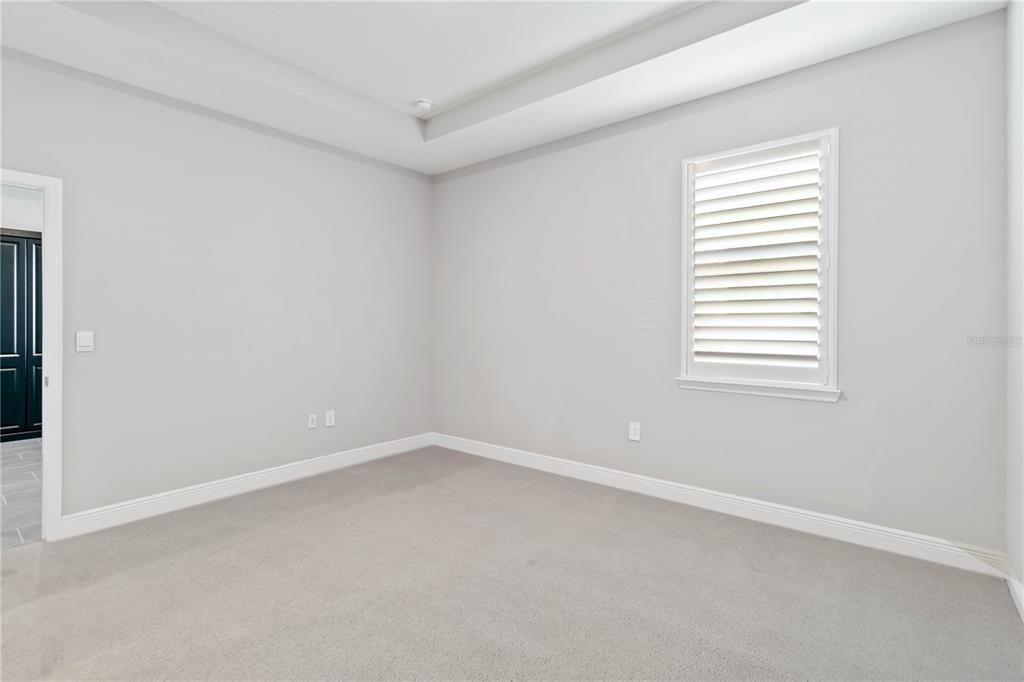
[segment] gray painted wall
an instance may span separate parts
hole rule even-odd
[[[96,353],[76,355],[70,339],[65,345],[64,513],[68,513],[429,430],[429,346],[423,340],[430,318],[429,183],[423,178],[313,150],[5,58],[3,69],[3,167],[64,178],[65,194],[65,328],[69,339],[77,328],[96,331]],[[306,430],[306,413],[336,408],[339,424],[331,429]]]
[[[1008,105],[1007,136],[1008,166],[1007,225],[1008,229],[1007,260],[1008,289],[1007,326],[1010,342],[1007,346],[1007,506],[1006,511],[1007,555],[1017,578],[1024,576],[1024,356],[1024,349],[1016,340],[1024,337],[1024,223],[1024,108],[1024,4],[1018,0],[1007,7],[1007,101]]]
[[[65,331],[96,330],[97,352],[82,356],[66,345],[64,511],[68,513],[362,445],[434,430],[997,548],[1004,542],[1007,354],[997,347],[970,347],[967,337],[1004,334],[1006,322],[1005,19],[1001,12],[445,176],[436,181],[312,149],[10,59],[4,62],[3,166],[65,178]],[[845,400],[834,405],[678,390],[680,161],[686,157],[832,126],[841,127],[840,373]],[[338,427],[306,431],[305,414],[334,407]],[[643,443],[626,442],[628,420],[643,422]]]
[[[434,196],[438,293],[436,429],[442,432],[995,548],[1004,548],[1006,354],[1002,347],[971,347],[968,336],[1001,335],[1006,328],[1006,78],[1004,13],[999,12],[437,179]],[[839,368],[844,398],[838,405],[679,390],[678,386],[680,326],[680,190],[682,158],[831,127],[841,128]],[[630,444],[625,437],[629,419],[642,422],[643,442]]]

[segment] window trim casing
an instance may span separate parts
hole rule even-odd
[[[839,158],[839,129],[834,127],[813,132],[685,159],[682,163],[682,225],[681,334],[680,375],[676,380],[680,388],[828,402],[837,402],[841,394],[838,381],[838,270]],[[692,283],[693,235],[692,166],[698,163],[790,144],[823,138],[828,140],[828,152],[825,162],[826,182],[823,186],[822,234],[823,250],[821,261],[826,270],[824,281],[826,288],[824,321],[826,326],[826,337],[822,347],[825,354],[827,381],[823,384],[750,377],[746,378],[698,376],[690,371],[690,354],[692,334]]]

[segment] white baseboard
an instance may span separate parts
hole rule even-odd
[[[1007,578],[1007,583],[1019,616],[1024,620],[1024,584],[1011,573]]]
[[[679,483],[443,434],[432,434],[432,444],[474,455],[698,507],[804,532],[1002,578],[1008,578],[1008,565],[1004,553],[929,536]]]
[[[100,530],[201,504],[433,445],[460,451],[470,454],[753,520],[1007,579],[1018,608],[1024,613],[1024,585],[1011,577],[1005,555],[1001,552],[877,525],[698,487],[448,435],[435,433],[427,433],[358,448],[126,501],[63,516],[56,540]]]
[[[414,436],[353,449],[165,492],[62,516],[57,536],[47,540],[58,540],[104,529],[209,502],[300,479],[429,446],[433,441],[433,434],[420,434]]]

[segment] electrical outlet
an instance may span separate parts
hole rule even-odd
[[[629,440],[639,442],[641,439],[640,426],[640,422],[629,422],[628,435]]]
[[[336,421],[335,410],[332,409],[325,412],[325,416],[324,423],[325,427],[335,427]]]
[[[312,429],[316,429],[318,420],[316,413],[310,413],[307,418],[307,428]]]

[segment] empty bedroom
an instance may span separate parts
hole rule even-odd
[[[1024,680],[1024,151],[1024,4],[1020,1],[274,1],[1,1],[0,17],[0,675],[6,680],[766,680]]]

